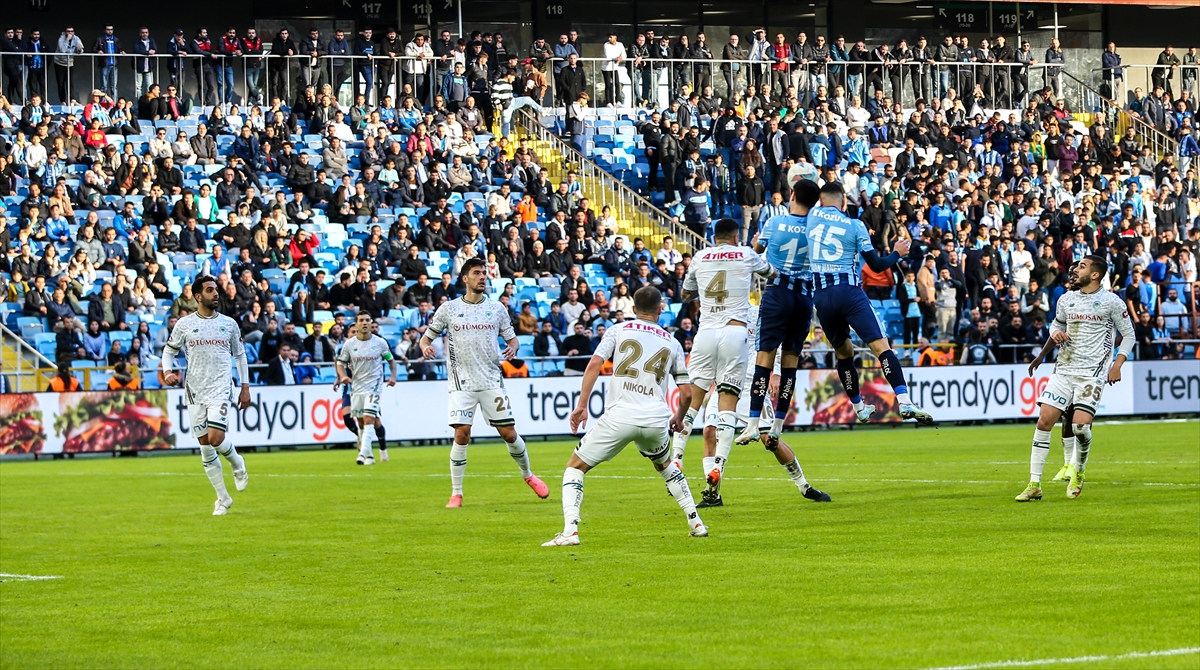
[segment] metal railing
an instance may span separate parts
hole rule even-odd
[[[1110,137],[1114,143],[1125,137],[1129,128],[1133,128],[1137,139],[1144,146],[1150,146],[1156,161],[1160,160],[1167,154],[1178,155],[1178,142],[1154,126],[1135,116],[1118,102],[1107,97],[1087,83],[1068,73],[1063,74],[1071,88],[1078,89],[1080,98],[1084,101],[1085,108],[1093,113],[1101,112],[1105,114],[1107,124],[1112,131]]]
[[[1091,83],[1106,96],[1125,106],[1133,101],[1134,91],[1139,88],[1147,94],[1152,94],[1156,85],[1163,85],[1164,91],[1172,93],[1172,100],[1177,100],[1183,90],[1188,90],[1194,102],[1200,95],[1200,64],[1190,64],[1173,67],[1150,64],[1133,63],[1135,64],[1123,64],[1118,68],[1093,68],[1090,74]]]
[[[614,209],[616,218],[631,222],[635,227],[634,233],[648,236],[666,233],[674,237],[681,252],[697,250],[708,246],[708,241],[674,219],[610,174],[542,124],[537,116],[529,109],[521,109],[514,120],[523,132],[548,146],[566,159],[581,178],[593,184],[599,184],[599,189],[611,200],[604,202]],[[645,224],[641,231],[635,230],[639,221]],[[592,194],[597,197],[601,194]]]
[[[10,370],[4,370],[3,374],[11,379],[15,378],[17,382],[12,386],[13,390],[19,392],[30,392],[43,390],[37,385],[41,379],[39,373],[43,367],[48,366],[52,367],[54,363],[42,354],[18,334],[0,323],[0,340],[4,349],[11,350],[14,368]]]

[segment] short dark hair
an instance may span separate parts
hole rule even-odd
[[[470,271],[477,267],[484,269],[486,272],[486,262],[478,257],[474,257],[464,262],[459,275],[466,275],[470,273]]]
[[[1101,280],[1108,274],[1108,264],[1106,259],[1100,255],[1090,254],[1084,257],[1091,263],[1094,269],[1098,269],[1101,273]]]
[[[793,199],[799,204],[811,208],[817,205],[821,189],[814,181],[806,179],[800,179],[793,187]]]
[[[210,275],[198,275],[192,284],[192,290],[194,294],[202,293],[204,284],[211,282],[215,284],[217,283],[217,279]]]
[[[845,192],[843,187],[839,182],[831,181],[820,187],[820,195],[834,195],[839,196],[844,195]]]
[[[662,301],[662,294],[657,288],[650,286],[644,286],[636,291],[633,296],[635,311],[639,314],[652,314],[656,316]]]
[[[736,238],[740,225],[736,220],[726,217],[718,220],[714,226],[714,239],[723,239]]]

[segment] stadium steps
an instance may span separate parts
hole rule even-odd
[[[14,392],[36,392],[45,390],[47,376],[42,374],[29,374],[27,373],[48,369],[53,370],[53,363],[39,354],[18,335],[5,326],[0,326],[0,373],[5,374]]]
[[[1080,88],[1085,110],[1073,112],[1072,117],[1076,129],[1086,134],[1088,129],[1094,121],[1096,114],[1102,112],[1113,122],[1113,141],[1118,141],[1123,138],[1130,127],[1135,128],[1135,136],[1141,146],[1150,146],[1156,162],[1162,160],[1168,154],[1178,156],[1178,142],[1151,125],[1131,115],[1121,102],[1107,98],[1096,89],[1063,69],[1062,76]]]
[[[696,237],[680,225],[671,226],[668,219],[660,213],[656,216],[647,207],[641,207],[631,198],[611,197],[620,193],[578,160],[568,156],[558,146],[558,140],[549,140],[529,132],[527,137],[540,165],[547,169],[549,181],[556,184],[565,180],[569,171],[575,171],[579,177],[582,191],[591,202],[592,208],[599,214],[605,205],[610,206],[618,225],[617,233],[630,239],[641,237],[646,241],[646,247],[656,248],[663,235],[672,235],[676,240],[676,248],[681,251],[693,251],[708,245],[705,241]],[[606,176],[619,183],[613,175]],[[600,167],[590,166],[601,172]],[[521,116],[522,121],[528,117]]]

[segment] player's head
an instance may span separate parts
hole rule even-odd
[[[1097,255],[1086,255],[1078,264],[1075,273],[1076,277],[1075,282],[1081,289],[1090,287],[1101,283],[1108,272],[1108,265],[1106,259]]]
[[[216,310],[220,299],[220,293],[216,277],[209,275],[201,275],[194,280],[192,286],[193,295],[202,306],[209,310]]]
[[[721,218],[714,224],[714,241],[719,242],[732,243],[736,243],[740,226],[738,222],[731,218]]]
[[[639,289],[635,292],[633,297],[634,303],[634,310],[638,317],[657,322],[659,316],[662,310],[662,294],[657,288],[650,286],[646,286]]]
[[[800,179],[793,187],[793,200],[799,205],[806,210],[816,206],[820,197],[820,188],[814,181],[806,179]]]
[[[487,278],[486,265],[485,261],[477,257],[468,260],[462,265],[461,275],[468,290],[474,293],[481,294],[486,292],[487,288]]]
[[[1080,287],[1076,279],[1076,272],[1081,261],[1075,261],[1068,267],[1067,274],[1067,290],[1078,290]]]
[[[374,320],[371,314],[364,310],[360,310],[356,316],[355,322],[356,328],[356,336],[360,339],[364,340],[369,339],[372,333],[372,325]]]
[[[827,183],[820,188],[820,202],[821,206],[831,206],[840,209],[844,209],[845,190],[839,182],[832,181]]]

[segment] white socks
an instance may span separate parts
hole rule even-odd
[[[722,475],[732,448],[736,430],[736,413],[732,411],[720,411],[718,415],[718,425],[715,462]]]
[[[564,472],[562,487],[562,502],[564,518],[564,525],[563,536],[569,536],[577,533],[580,519],[580,508],[583,497],[583,488],[584,472],[575,468],[567,467]]]
[[[1031,452],[1030,466],[1031,472],[1031,482],[1040,483],[1041,478],[1049,451],[1051,436],[1050,431],[1046,431],[1035,428]]]
[[[361,426],[359,432],[359,454],[364,458],[373,458],[373,447],[377,437],[374,424]]]
[[[806,491],[810,486],[807,481],[800,465],[798,459],[794,459],[790,462],[783,465],[789,476],[802,492]]]
[[[697,410],[689,407],[685,415],[683,425],[680,432],[675,434],[672,438],[672,460],[682,461],[687,442],[690,437],[695,418],[698,414]]]
[[[902,393],[897,393],[896,395],[898,404],[904,405],[908,405],[912,404],[911,398],[907,392]]]
[[[518,466],[524,478],[528,478],[532,476],[530,465],[524,440],[518,436],[516,441],[512,443],[506,443],[509,453]]]
[[[450,466],[452,485],[452,495],[462,495],[462,488],[467,462],[467,449],[468,445],[455,442],[452,447],[450,453]]]
[[[1062,437],[1063,445],[1064,465],[1070,465],[1074,463],[1076,442],[1076,437],[1072,436],[1073,437]]]
[[[229,461],[231,468],[234,472],[245,471],[245,464],[244,460],[240,454],[238,454],[227,433],[222,443],[216,446],[216,451],[227,460]]]
[[[706,477],[708,473],[717,468],[716,457],[703,457],[702,462],[702,466],[703,470],[702,475]]]
[[[1073,431],[1075,435],[1075,445],[1073,462],[1077,472],[1083,472],[1086,466],[1092,440],[1092,432],[1090,424],[1081,424],[1077,423],[1073,425]]]
[[[231,500],[227,490],[223,477],[223,469],[221,461],[216,449],[209,445],[202,445],[200,447],[203,466],[205,471],[217,494],[218,500],[226,501]]]
[[[684,475],[672,462],[668,462],[666,467],[660,474],[666,482],[669,490],[683,511],[690,528],[696,528],[703,525],[696,510],[696,506]]]

